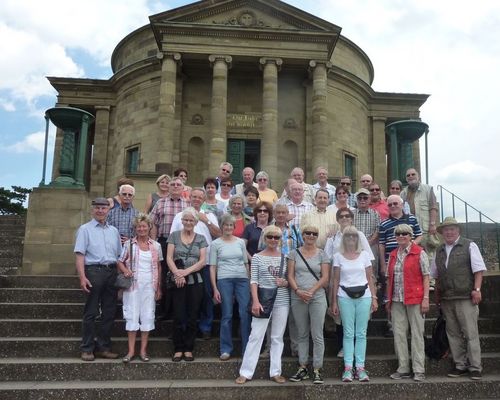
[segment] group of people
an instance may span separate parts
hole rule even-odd
[[[447,376],[454,377],[470,374],[471,379],[481,379],[481,355],[477,323],[484,263],[477,245],[461,236],[459,223],[449,216],[438,226],[436,200],[431,186],[421,183],[417,171],[411,167],[406,174],[408,186],[404,188],[400,181],[391,181],[388,198],[370,175],[362,175],[358,192],[351,192],[351,177],[341,177],[337,188],[328,183],[328,171],[321,167],[316,170],[316,184],[306,184],[303,171],[299,166],[292,170],[280,197],[270,186],[270,177],[264,170],[256,174],[250,167],[242,171],[242,183],[234,186],[231,178],[232,166],[226,162],[221,164],[217,177],[205,179],[203,187],[187,187],[188,170],[178,168],[173,177],[162,175],[156,181],[158,190],[148,196],[143,213],[132,206],[135,193],[132,180],[120,180],[115,198],[95,198],[92,203],[92,220],[78,228],[75,245],[76,265],[81,287],[87,296],[83,318],[81,359],[92,362],[96,357],[114,359],[120,356],[112,352],[110,334],[115,315],[118,293],[115,283],[118,272],[131,280],[131,286],[123,290],[123,314],[128,335],[128,352],[121,360],[127,364],[136,357],[136,335],[140,331],[141,342],[138,356],[144,363],[150,360],[147,350],[148,336],[158,318],[173,313],[173,362],[194,361],[195,337],[211,338],[215,304],[221,304],[219,360],[228,361],[235,352],[232,339],[233,306],[237,302],[243,360],[236,383],[243,384],[252,378],[260,356],[268,354],[270,358],[269,375],[278,384],[286,381],[281,372],[281,358],[284,346],[283,335],[288,326],[292,354],[298,358],[298,371],[288,379],[295,383],[311,378],[314,383],[323,384],[324,331],[335,327],[340,357],[344,360],[343,382],[370,381],[365,365],[368,324],[372,313],[384,305],[391,324],[399,367],[390,378],[425,381],[424,323],[429,307],[429,296],[432,289],[447,321],[446,328],[455,367]],[[100,331],[96,332],[95,319],[101,313]],[[408,330],[411,335],[411,353],[408,348]],[[157,301],[160,315],[154,316]],[[310,358],[310,337],[313,345]]]

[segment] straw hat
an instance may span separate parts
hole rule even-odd
[[[458,226],[456,227],[460,228],[460,226],[456,219],[452,217],[446,217],[442,223],[437,227],[437,231],[441,234],[442,234],[442,229],[447,226]]]

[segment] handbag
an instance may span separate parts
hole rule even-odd
[[[255,318],[261,318],[265,319],[270,318],[274,306],[275,300],[277,295],[278,287],[272,288],[258,287],[257,292],[258,298],[263,310],[261,310],[258,316],[251,314]],[[281,257],[280,266],[279,270],[278,277],[282,277],[284,266],[284,256],[282,253]],[[252,306],[250,304],[249,309],[250,314]]]
[[[173,289],[177,287],[175,281],[175,277],[173,273],[169,269],[167,273],[166,274],[166,289]],[[178,258],[173,261],[178,270],[179,269],[184,269],[185,267],[185,262],[183,258]],[[196,235],[195,237],[188,248],[188,252],[186,256],[186,260],[188,259],[191,253],[192,248],[196,238]]]
[[[342,285],[340,285],[340,286],[347,294],[350,298],[352,298],[356,299],[362,297],[365,293],[366,290],[368,286],[368,284],[367,284],[360,286],[346,287]]]
[[[114,284],[115,288],[122,289],[128,289],[132,286],[132,282],[133,278],[132,276],[128,277],[127,277],[121,272],[119,273],[118,273]],[[129,252],[130,258],[130,264],[132,267],[133,257],[133,251],[132,253],[133,246],[131,240],[130,242]]]
[[[297,247],[296,251],[302,259],[309,271],[318,282],[320,278],[319,278],[309,265],[305,258],[302,254],[298,248]],[[327,289],[326,288],[322,288],[324,289],[326,298],[327,306],[328,308],[330,305],[330,303]]]

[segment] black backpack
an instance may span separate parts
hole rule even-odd
[[[435,360],[439,360],[447,357],[449,352],[449,345],[448,338],[446,332],[446,322],[442,313],[441,308],[439,311],[439,315],[435,322],[433,326],[431,338],[426,338],[425,348],[425,352],[427,356],[431,359]]]

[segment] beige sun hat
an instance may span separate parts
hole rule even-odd
[[[446,217],[441,224],[437,227],[437,231],[441,234],[442,234],[442,229],[447,226],[456,226],[460,228],[460,226],[456,219],[453,217]]]

